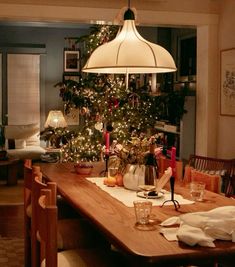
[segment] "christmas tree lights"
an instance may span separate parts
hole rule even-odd
[[[104,74],[87,74],[83,73],[79,78],[79,82],[68,80],[56,84],[60,91],[60,96],[65,104],[65,112],[69,113],[71,108],[78,108],[80,112],[80,119],[81,123],[76,137],[70,140],[63,148],[63,157],[65,161],[71,161],[75,162],[86,161],[95,161],[100,160],[103,156],[105,141],[104,136],[105,132],[108,128],[112,129],[110,132],[110,144],[115,140],[119,143],[127,143],[134,131],[139,134],[143,132],[150,134],[154,126],[157,119],[162,118],[162,113],[167,113],[165,106],[166,98],[155,97],[150,94],[150,89],[149,80],[144,74],[138,75],[130,75],[129,83],[126,87],[124,75]],[[98,25],[91,28],[91,35],[78,38],[78,43],[80,46],[82,62],[85,62],[95,48],[100,45],[114,38],[118,30],[116,26]]]

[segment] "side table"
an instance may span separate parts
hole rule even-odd
[[[0,169],[5,169],[6,171],[6,175],[7,185],[9,186],[16,185],[17,183],[18,165],[20,160],[17,158],[8,158],[8,159],[0,161]]]

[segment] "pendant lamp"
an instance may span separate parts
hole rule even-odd
[[[115,38],[115,39],[96,48],[93,52],[82,70],[83,72],[98,73],[128,74],[137,73],[135,74],[144,73],[163,73],[176,71],[175,63],[170,53],[164,48],[158,45],[145,40],[138,32],[135,26],[135,17],[130,5],[124,15],[124,23],[122,28]]]

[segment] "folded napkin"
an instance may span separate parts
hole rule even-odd
[[[191,246],[193,246],[197,244],[202,246],[215,247],[213,240],[217,239],[222,240],[230,240],[235,243],[235,206],[226,206],[222,207],[216,208],[206,212],[199,212],[184,214],[177,217],[172,217],[159,224],[163,227],[159,230],[169,241],[178,240],[183,242]],[[169,226],[177,226],[179,227],[169,228]]]

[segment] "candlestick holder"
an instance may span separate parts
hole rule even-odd
[[[109,153],[105,153],[104,157],[105,163],[105,169],[100,172],[100,176],[107,177],[108,175],[108,167],[109,157]]]
[[[169,200],[164,201],[161,207],[163,207],[165,203],[169,202],[173,202],[173,203],[175,207],[176,212],[180,207],[180,205],[178,201],[174,199],[174,189],[175,177],[173,176],[172,175],[170,179],[171,195],[171,199]]]

